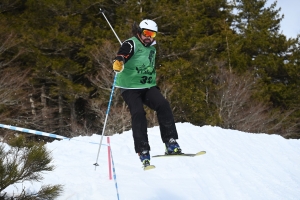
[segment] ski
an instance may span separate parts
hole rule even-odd
[[[193,157],[201,155],[206,154],[206,151],[199,151],[201,152],[193,153],[184,153],[178,154],[162,155],[155,155],[151,157],[155,157],[153,158],[157,157],[171,157],[182,156]],[[155,169],[155,166],[153,165],[149,165],[145,167],[142,168],[146,171],[147,170]]]
[[[156,167],[153,165],[149,165],[145,167],[143,167],[145,171],[148,170],[154,169]]]
[[[182,156],[193,157],[201,155],[206,154],[206,151],[199,151],[201,152],[193,153],[189,153],[173,154],[157,155],[152,156],[153,158],[156,157],[171,157]]]

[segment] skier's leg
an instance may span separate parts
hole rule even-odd
[[[143,99],[145,105],[146,105],[150,108],[156,111],[157,113],[158,120],[161,133],[161,137],[163,142],[165,143],[169,142],[170,138],[177,139],[178,139],[178,135],[175,124],[172,111],[169,103],[163,96],[160,91],[157,87],[153,87],[148,90],[147,91]]]
[[[142,89],[130,89],[130,90],[123,91],[122,96],[129,108],[131,116],[133,136],[135,148],[136,153],[140,153],[145,150],[149,151],[150,149],[147,132],[147,126],[146,113],[144,110],[142,99],[143,92],[146,90]]]

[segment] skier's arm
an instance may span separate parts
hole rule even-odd
[[[118,52],[116,58],[115,56],[115,60],[123,61],[125,63],[131,58],[134,52],[134,47],[133,42],[132,40],[128,40],[124,42],[121,46]]]
[[[113,70],[116,72],[122,72],[124,68],[124,63],[126,63],[132,56],[134,51],[133,47],[134,49],[133,41],[131,40],[126,40],[121,46],[117,54],[117,55],[114,60],[113,65]]]

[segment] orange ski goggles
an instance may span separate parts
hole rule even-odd
[[[145,37],[149,37],[153,38],[156,37],[156,32],[155,31],[151,31],[146,29],[144,29],[143,28],[142,33]]]

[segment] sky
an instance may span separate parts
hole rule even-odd
[[[248,133],[211,126],[195,126],[189,123],[175,123],[179,134],[178,142],[185,153],[194,153],[205,150],[206,154],[195,157],[175,157],[151,158],[151,164],[156,166],[155,169],[144,171],[141,163],[133,147],[132,130],[110,136],[110,145],[112,152],[113,166],[109,169],[114,169],[113,178],[109,180],[108,149],[107,137],[105,135],[100,151],[98,161],[99,166],[94,169],[101,136],[97,135],[76,137],[71,139],[58,140],[46,144],[46,148],[51,152],[53,159],[52,164],[56,166],[55,171],[43,173],[44,180],[40,183],[28,182],[7,187],[4,191],[10,194],[20,192],[22,187],[25,187],[27,192],[37,192],[42,185],[49,185],[60,184],[64,185],[64,191],[58,200],[162,200],[170,199],[175,200],[242,200],[297,200],[300,196],[300,140],[291,139],[287,140],[278,135],[256,134]],[[151,148],[151,155],[164,154],[164,147],[160,136],[159,127],[148,128],[149,141]],[[6,144],[6,149],[10,148]]]
[[[281,14],[284,14],[284,18],[281,22],[281,31],[283,31],[283,34],[287,36],[287,38],[296,38],[297,34],[300,34],[300,10],[299,12],[300,4],[300,0],[277,0],[277,8],[280,8],[281,6]],[[276,0],[268,0],[267,2],[267,6],[271,5]]]

